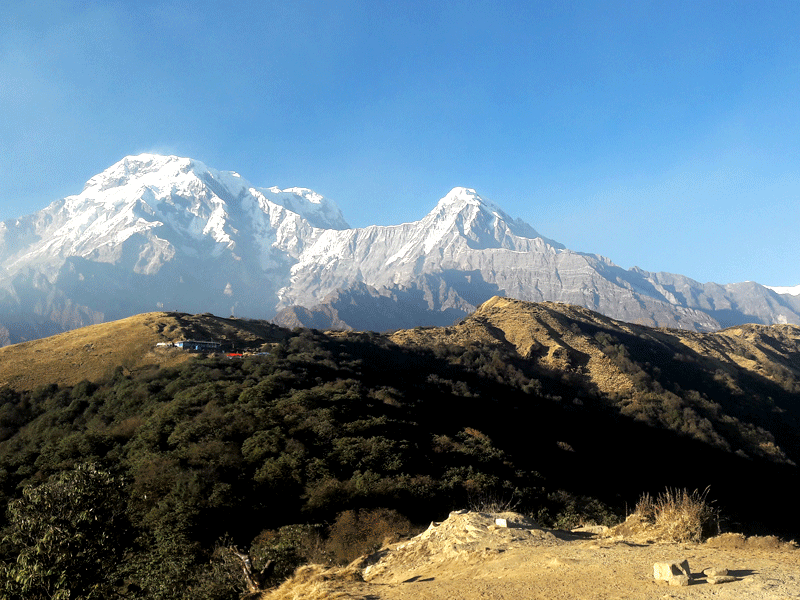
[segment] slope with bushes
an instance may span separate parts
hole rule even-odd
[[[346,538],[372,544],[359,530],[402,529],[401,523],[430,521],[454,508],[496,499],[549,525],[571,526],[590,521],[610,523],[645,490],[654,493],[667,487],[710,490],[731,527],[793,535],[800,531],[788,487],[797,475],[797,451],[796,330],[759,330],[753,358],[739,353],[727,332],[720,338],[691,338],[725,350],[713,355],[692,349],[682,333],[621,324],[579,308],[495,300],[455,327],[399,331],[389,337],[368,333],[326,334],[309,330],[275,331],[270,355],[241,359],[195,358],[174,366],[147,365],[145,361],[75,385],[44,385],[32,390],[0,389],[0,501],[13,504],[34,490],[44,491],[83,464],[120,482],[126,519],[106,535],[119,542],[124,560],[104,572],[101,588],[139,598],[233,598],[242,587],[240,569],[223,548],[249,549],[286,567],[313,556],[346,561]],[[7,568],[29,548],[10,512],[1,549]],[[742,498],[743,482],[760,488],[770,507]],[[747,369],[724,357],[739,356],[757,366]],[[9,582],[7,594],[26,597]],[[198,327],[211,318],[193,318]]]

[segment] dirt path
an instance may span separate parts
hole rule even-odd
[[[800,552],[725,550],[710,548],[703,544],[634,544],[623,542],[573,540],[551,547],[524,546],[511,548],[493,558],[485,557],[478,561],[456,560],[376,578],[356,593],[384,600],[503,599],[594,600],[619,599],[706,598],[748,600],[781,600],[800,597]],[[689,587],[673,587],[653,579],[653,563],[686,558],[695,578]],[[715,585],[708,584],[701,571],[716,565],[726,567],[738,581]],[[408,575],[402,582],[394,581]]]
[[[722,536],[705,543],[679,544],[542,530],[518,515],[504,514],[506,528],[495,523],[496,515],[481,513],[452,513],[446,521],[432,525],[425,532],[410,540],[393,545],[347,569],[304,575],[306,584],[316,577],[317,583],[302,590],[289,583],[264,598],[301,598],[308,599],[357,598],[365,600],[535,600],[645,600],[670,598],[735,600],[777,600],[800,599],[800,549],[771,538],[745,539],[741,536]],[[653,566],[655,562],[679,561],[688,560],[693,577],[690,586],[676,587],[654,579]],[[702,573],[709,567],[726,568],[736,581],[712,585]]]

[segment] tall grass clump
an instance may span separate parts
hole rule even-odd
[[[650,494],[644,494],[638,501],[634,513],[641,520],[653,525],[659,537],[676,542],[698,542],[719,533],[719,512],[708,499],[709,487],[702,492],[668,488],[654,499]]]

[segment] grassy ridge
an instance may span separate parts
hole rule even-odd
[[[45,383],[64,385],[74,385],[83,380],[94,381],[110,375],[118,366],[134,370],[150,365],[173,366],[185,361],[190,355],[178,350],[158,350],[156,343],[177,341],[185,339],[214,340],[227,344],[231,347],[250,348],[278,340],[286,336],[284,330],[265,322],[222,318],[211,315],[190,315],[182,313],[154,312],[78,329],[50,337],[0,348],[0,385],[22,390],[30,390]]]

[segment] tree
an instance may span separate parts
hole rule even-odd
[[[3,542],[8,548],[7,557],[16,555],[16,559],[0,565],[0,587],[7,599],[45,600],[114,598],[115,580],[129,527],[125,509],[126,504],[121,480],[90,464],[78,466],[71,471],[57,474],[41,485],[24,489],[22,498],[10,502],[8,508],[8,530]]]

